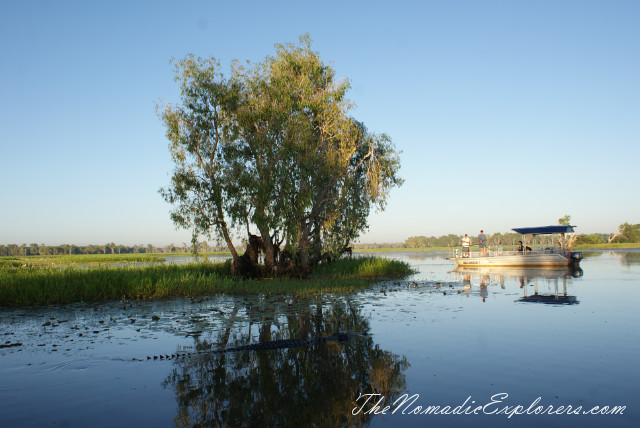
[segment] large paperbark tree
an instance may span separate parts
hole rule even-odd
[[[398,154],[388,136],[373,134],[348,114],[352,104],[346,97],[349,81],[336,81],[334,69],[322,63],[317,53],[311,51],[309,37],[302,36],[299,45],[277,45],[275,57],[268,57],[260,64],[244,67],[234,62],[229,78],[224,78],[217,60],[188,57],[176,62],[176,80],[181,84],[181,104],[162,106],[159,112],[165,124],[175,166],[170,186],[160,190],[164,198],[174,206],[171,216],[177,226],[193,229],[194,243],[199,236],[216,234],[225,241],[232,255],[234,271],[245,276],[288,274],[307,275],[317,262],[338,257],[367,227],[367,218],[373,206],[383,210],[391,187],[403,183],[397,174],[400,166]],[[246,233],[247,249],[243,255],[239,254],[233,241],[234,231]],[[264,253],[264,264],[258,265],[258,253]]]

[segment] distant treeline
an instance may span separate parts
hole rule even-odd
[[[571,236],[571,244],[575,245],[617,243],[640,243],[640,224],[633,225],[628,223],[620,225],[617,232],[613,234],[600,233],[590,234],[576,234]],[[438,237],[415,236],[409,238],[403,243],[397,245],[407,248],[453,247],[460,245],[462,235],[456,235],[451,234]],[[488,236],[488,245],[515,245],[522,239],[520,234],[516,233],[495,233]],[[555,238],[551,235],[539,235],[534,238],[538,244],[552,244]],[[477,245],[477,236],[470,236],[473,242]]]
[[[438,237],[415,236],[408,238],[402,245],[407,248],[419,248],[442,247],[453,247],[460,246],[462,235],[456,235],[451,234]],[[522,238],[521,234],[513,233],[495,233],[493,234],[487,234],[488,242],[488,246],[496,246],[500,244],[505,245],[516,245]],[[536,237],[536,242],[543,244],[553,244],[553,238],[549,235]],[[471,235],[472,244],[477,245],[477,236]]]
[[[20,245],[14,244],[0,245],[0,256],[58,255],[69,254],[115,254],[150,253],[192,253],[192,245],[184,243],[180,246],[172,244],[162,247],[157,247],[150,244],[129,246],[112,243],[101,245],[95,245],[79,246],[67,244],[55,246],[40,245],[34,243]],[[395,243],[381,243],[353,244],[353,249],[406,248],[419,248],[452,247],[459,246],[463,235],[448,234],[439,237],[413,236],[403,242]],[[571,239],[571,245],[587,245],[613,243],[640,243],[640,224],[634,224],[625,223],[620,225],[617,232],[613,234],[598,233],[594,234],[581,234],[573,235]],[[488,235],[489,246],[506,245],[515,245],[522,239],[520,234],[514,233],[496,233]],[[228,251],[226,246],[210,246],[206,241],[198,244],[198,252]],[[554,237],[550,235],[535,236],[535,244],[554,244]],[[477,236],[471,236],[473,243],[477,245]]]
[[[172,243],[166,246],[154,246],[150,244],[144,245],[136,245],[130,246],[111,243],[100,245],[92,245],[80,246],[69,244],[65,244],[53,246],[32,243],[19,245],[15,244],[0,245],[0,256],[70,255],[71,254],[132,254],[155,253],[188,253],[192,252],[192,245],[184,243],[179,246]],[[207,242],[199,243],[198,252],[226,251],[227,247],[218,247],[210,246]]]
[[[351,245],[353,249],[360,250],[372,249],[391,248],[406,248],[403,242],[399,242],[397,243],[356,243]]]

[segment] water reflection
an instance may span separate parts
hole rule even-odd
[[[609,254],[615,256],[620,262],[623,266],[629,266],[636,265],[640,264],[640,251],[610,251]]]
[[[293,425],[310,425],[435,426],[603,426],[638,426],[638,414],[633,412],[640,382],[638,320],[640,270],[635,263],[638,251],[585,252],[584,276],[578,280],[560,270],[555,278],[548,272],[480,271],[451,272],[454,267],[444,252],[409,260],[418,273],[406,281],[386,282],[354,294],[325,295],[308,299],[280,296],[233,295],[148,301],[89,303],[37,308],[3,308],[0,312],[0,361],[0,413],[3,426],[38,427],[42,426]],[[460,405],[469,395],[478,403],[501,391],[509,393],[508,405],[526,404],[541,396],[543,405],[627,405],[625,415],[584,417],[523,415],[510,419],[497,416],[443,417],[400,415],[363,419],[349,418],[359,391],[388,394],[389,390],[420,394],[421,404]],[[227,348],[254,342],[331,334],[338,330],[373,333],[373,337],[337,343],[316,343],[307,347],[208,355],[184,360],[146,361],[146,356],[182,350]],[[568,293],[580,297],[579,305],[513,303],[526,296],[564,294],[564,279]],[[466,299],[463,278],[470,291]]]
[[[518,281],[523,296],[515,301],[530,303],[542,303],[560,305],[568,305],[580,303],[576,297],[567,295],[567,281],[572,278],[579,278],[583,276],[583,270],[578,267],[539,268],[523,267],[474,267],[458,266],[452,271],[462,277],[463,286],[464,290],[470,290],[472,283],[479,283],[479,293],[484,302],[488,295],[487,286],[492,285],[499,285],[501,289],[505,289],[505,280],[510,279]]]
[[[183,360],[176,360],[171,373],[164,382],[164,386],[175,393],[178,405],[178,413],[175,420],[177,426],[207,425],[224,426],[334,426],[367,424],[371,416],[362,412],[355,416],[351,413],[359,392],[384,391],[388,397],[395,397],[405,389],[405,371],[409,365],[405,358],[381,349],[373,343],[371,336],[362,336],[343,342],[316,342],[304,347],[256,351],[242,351],[223,354],[207,353]],[[195,337],[195,349],[223,348],[240,345],[277,339],[308,338],[330,335],[337,331],[369,333],[368,320],[346,299],[337,299],[328,304],[320,299],[304,301],[289,301],[283,299],[279,302],[264,300],[245,307],[250,322],[235,323],[231,315],[225,327],[207,339]]]
[[[619,261],[621,265],[626,266],[640,265],[640,250],[636,249],[622,249],[620,250],[610,250],[606,251],[594,250],[589,250],[583,251],[583,255],[584,259],[594,259],[601,258],[605,256],[613,257]]]

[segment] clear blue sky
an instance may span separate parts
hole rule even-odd
[[[388,133],[402,153],[403,187],[392,192],[387,211],[370,216],[370,230],[361,242],[400,242],[410,236],[509,231],[511,227],[553,224],[567,213],[581,233],[612,232],[623,222],[640,223],[640,2],[636,1],[285,1],[124,1],[92,2],[88,1],[0,1],[0,244],[13,243],[151,243],[156,245],[189,242],[189,231],[175,231],[168,214],[170,208],[156,191],[167,184],[172,167],[162,126],[154,109],[159,100],[178,101],[170,58],[192,53],[219,58],[227,66],[233,58],[256,62],[274,53],[274,44],[296,42],[302,33],[310,33],[315,51],[353,84],[349,98],[357,104],[352,114],[372,131]]]

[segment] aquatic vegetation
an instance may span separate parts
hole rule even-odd
[[[137,266],[117,266],[93,265],[60,267],[60,264],[28,264],[15,260],[0,265],[0,306],[18,306],[60,304],[82,301],[97,301],[165,298],[179,296],[192,296],[216,294],[295,294],[302,295],[326,292],[349,292],[368,286],[377,278],[402,276],[412,272],[406,263],[376,258],[356,258],[348,260],[339,260],[331,264],[319,267],[317,272],[309,279],[280,278],[257,280],[242,280],[232,276],[230,261],[219,263],[204,262],[175,265],[158,264]]]
[[[358,278],[388,276],[401,276],[411,272],[408,266],[405,262],[377,257],[360,257],[351,259],[339,259],[327,264],[322,264],[315,268],[310,278]]]
[[[161,262],[165,259],[163,256],[151,254],[76,254],[72,255],[56,255],[34,256],[8,256],[0,257],[0,268],[8,266],[14,267],[37,266],[62,267],[77,265],[104,265],[121,263],[144,262]]]

